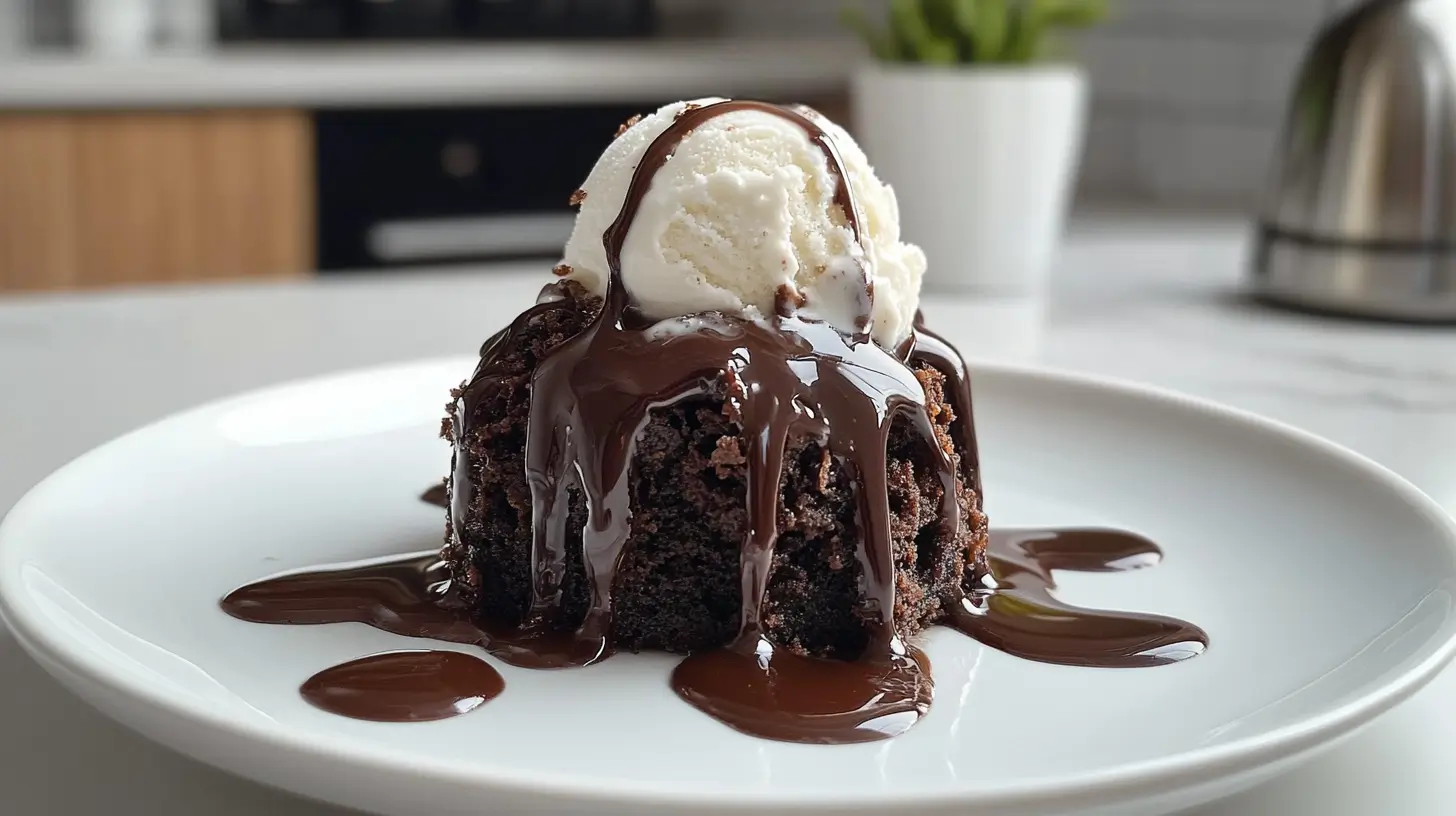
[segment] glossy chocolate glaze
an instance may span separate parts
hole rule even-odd
[[[394,559],[369,561],[282,575],[240,587],[223,598],[220,605],[230,616],[255,623],[305,625],[353,622],[362,623],[398,635],[467,644],[481,644],[486,636],[449,592],[449,576],[437,553],[419,553]]]
[[[1193,657],[1205,648],[1208,636],[1192,624],[1160,616],[1081,609],[1055,600],[1051,569],[1102,572],[1147,568],[1161,561],[1161,551],[1146,538],[1117,530],[993,530],[988,551],[990,572],[958,603],[947,602],[947,624],[994,648],[1042,662],[1095,667],[1154,666]],[[684,700],[739,731],[776,740],[813,743],[847,743],[886,738],[905,731],[928,710],[933,691],[927,660],[913,647],[900,654],[868,653],[856,662],[803,657],[762,642],[757,650],[719,649],[688,656],[672,673],[672,687]],[[479,645],[512,664],[542,668],[570,665],[571,632],[525,642],[512,638],[513,630],[481,626],[451,593],[444,568],[435,554],[422,553],[384,562],[377,561],[280,576],[245,586],[228,595],[221,604],[230,615],[252,622],[278,624],[365,623],[397,635]],[[355,701],[350,711],[337,704],[329,709],[355,717],[367,703]],[[422,704],[426,712],[440,709],[428,700]]]
[[[449,491],[443,483],[429,488],[421,494],[420,499],[425,502],[439,507],[444,508],[449,506]]]
[[[231,616],[256,623],[306,625],[353,622],[362,623],[398,635],[478,646],[512,665],[538,669],[563,668],[577,665],[573,658],[574,640],[566,633],[553,633],[527,638],[513,627],[493,626],[477,620],[455,593],[448,569],[436,552],[428,552],[388,560],[363,562],[284,575],[243,586],[226,596],[220,605]]]
[[[690,655],[672,671],[671,686],[683,700],[734,729],[753,736],[788,742],[831,744],[866,742],[894,737],[908,730],[928,712],[934,694],[929,661],[919,649],[909,648],[906,654],[870,655],[854,661],[809,657],[776,648],[764,641],[757,655],[729,647]]]
[[[384,722],[413,722],[439,720],[468,713],[504,691],[504,680],[496,670],[479,658],[453,651],[399,651],[372,655],[329,668],[313,676],[302,685],[301,693],[308,702],[324,710],[357,719]]]
[[[824,153],[837,181],[834,200],[857,241],[861,219],[833,141],[810,112],[750,101],[728,101],[684,110],[646,150],[632,178],[620,214],[602,237],[610,273],[602,310],[588,327],[538,362],[531,384],[532,400],[525,459],[532,498],[531,600],[519,643],[526,647],[534,636],[559,637],[569,509],[568,490],[575,484],[585,496],[589,516],[583,532],[583,560],[589,587],[589,609],[573,635],[570,661],[585,666],[611,654],[611,588],[630,532],[629,471],[636,441],[652,410],[705,392],[711,382],[724,381],[730,388],[730,406],[747,442],[749,523],[742,549],[740,631],[729,648],[747,656],[765,648],[760,614],[776,543],[779,492],[785,450],[791,438],[812,438],[850,465],[858,481],[860,540],[856,555],[865,577],[863,614],[871,626],[869,651],[885,660],[906,654],[894,627],[895,582],[886,471],[888,438],[893,422],[903,417],[921,438],[942,486],[941,525],[952,535],[960,524],[954,461],[936,440],[922,387],[904,359],[871,341],[873,294],[866,275],[853,332],[798,315],[793,297],[783,296],[770,326],[728,315],[703,315],[694,331],[658,333],[635,312],[622,279],[620,250],[655,175],[682,139],[704,121],[732,111],[753,109],[797,123]],[[475,419],[473,397],[499,371],[499,355],[549,301],[531,309],[483,349],[481,364],[460,397],[453,425],[456,438],[452,517],[464,519],[469,502],[469,453],[459,441]],[[927,337],[926,344],[952,367],[949,378],[964,372],[950,347]],[[975,451],[971,435],[965,433],[961,450]]]
[[[874,288],[860,258],[854,327],[844,331],[800,311],[802,295],[782,290],[775,315],[763,323],[723,314],[699,314],[687,330],[658,331],[633,306],[622,279],[621,247],[655,175],[687,134],[713,117],[737,110],[754,110],[797,123],[823,152],[837,180],[834,200],[858,243],[862,219],[832,139],[810,111],[743,100],[686,108],[647,149],[634,173],[620,213],[602,237],[610,272],[601,310],[586,328],[536,361],[524,459],[532,506],[530,608],[519,628],[472,623],[455,584],[430,557],[277,579],[239,589],[223,602],[229,612],[252,621],[289,623],[363,622],[402,634],[473,643],[516,665],[545,669],[589,665],[611,654],[613,585],[630,533],[629,474],[637,438],[654,410],[726,385],[730,412],[747,444],[746,528],[741,546],[741,625],[731,644],[687,657],[673,672],[672,686],[683,699],[740,731],[777,740],[829,743],[882,739],[908,729],[928,710],[933,688],[924,658],[903,644],[893,621],[896,586],[886,468],[890,425],[902,419],[926,446],[924,461],[942,485],[942,541],[956,540],[966,511],[980,517],[980,474],[967,369],[956,351],[917,321],[912,337],[892,352],[872,342]],[[959,597],[942,599],[951,625],[991,645],[1038,660],[1076,665],[1153,665],[1194,655],[1207,640],[1196,627],[1169,619],[1078,610],[1051,597],[1053,568],[1117,569],[1156,556],[1151,543],[1105,532],[1069,531],[1064,534],[997,536],[987,571]],[[854,661],[815,659],[777,647],[765,635],[761,612],[775,549],[780,486],[786,447],[806,438],[824,446],[855,474],[863,618],[871,636],[863,654]],[[506,355],[533,319],[558,305],[550,286],[537,304],[483,346],[479,365],[453,407],[455,459],[450,485],[451,519],[464,519],[471,502],[470,458],[462,439],[474,423],[492,421],[479,392],[503,373]],[[581,491],[588,514],[581,547],[590,600],[584,621],[573,629],[562,623],[570,490]],[[945,375],[960,466],[935,436],[923,389],[909,366],[924,362]],[[957,480],[974,486],[975,508],[957,505]],[[452,523],[452,547],[464,550]]]
[[[1141,536],[1114,530],[1072,529],[1064,530],[992,530],[988,551],[989,570],[966,595],[945,605],[949,616],[944,623],[991,647],[1023,658],[1056,664],[1116,668],[1155,666],[1177,662],[1201,654],[1209,643],[1206,633],[1197,626],[1177,619],[1149,614],[1089,610],[1064,604],[1051,594],[1056,587],[1051,571],[1112,572],[1136,570],[1156,565],[1163,557],[1157,545]]]

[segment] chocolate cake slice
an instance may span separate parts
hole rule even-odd
[[[741,624],[749,471],[744,430],[725,377],[705,383],[700,393],[656,409],[636,437],[629,471],[630,529],[611,587],[611,646],[628,650],[659,649],[684,653],[722,646],[732,641]],[[533,375],[543,360],[590,325],[604,304],[569,280],[549,287],[542,303],[486,346],[491,365],[472,381],[469,401],[457,391],[443,430],[468,466],[456,469],[452,489],[451,535],[443,553],[459,593],[482,619],[513,627],[527,623],[532,604],[533,503],[526,462]],[[814,439],[789,439],[779,487],[776,540],[761,612],[763,635],[779,647],[802,654],[853,659],[863,653],[873,627],[865,618],[866,583],[856,484],[850,465]],[[954,462],[957,523],[948,529],[941,512],[944,491],[936,463],[907,420],[896,421],[889,436],[887,478],[894,565],[894,628],[902,638],[912,635],[943,616],[942,601],[960,598],[962,585],[982,564],[987,531],[968,450],[955,440],[973,438],[947,396],[947,373],[920,362],[914,367],[937,443]],[[581,534],[588,520],[583,490],[576,483],[566,489],[570,505],[558,615],[544,625],[565,632],[583,625],[589,603]]]

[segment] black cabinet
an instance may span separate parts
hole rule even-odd
[[[528,256],[559,257],[575,211],[567,203],[623,121],[633,114],[654,109],[656,104],[592,106],[321,111],[315,114],[319,261],[323,271],[435,262]]]
[[[306,40],[394,40],[619,37],[645,36],[653,31],[654,19],[652,0],[219,0],[219,38],[226,42]]]

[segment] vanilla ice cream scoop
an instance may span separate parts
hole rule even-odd
[[[653,180],[621,247],[621,275],[634,304],[650,319],[665,319],[711,311],[743,314],[753,320],[772,313],[784,285],[797,295],[805,310],[851,332],[853,315],[843,308],[849,288],[863,289],[862,268],[873,283],[873,338],[888,349],[903,341],[911,331],[926,261],[922,250],[900,240],[898,206],[892,190],[877,178],[861,149],[839,126],[821,118],[815,120],[835,145],[859,212],[860,243],[835,198],[839,180],[826,154],[801,125],[765,110],[735,109],[701,123],[679,143]],[[564,256],[565,275],[601,295],[610,276],[602,236],[619,214],[635,170],[650,145],[689,106],[709,105],[723,100],[705,99],[668,105],[626,128],[602,155],[579,192],[580,211]]]

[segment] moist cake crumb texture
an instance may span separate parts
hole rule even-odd
[[[631,533],[613,589],[613,646],[628,650],[658,649],[683,653],[726,645],[737,632],[742,604],[740,555],[745,537],[747,461],[725,384],[719,382],[707,393],[655,411],[638,439],[630,473]],[[524,463],[532,371],[551,350],[583,329],[601,308],[601,301],[570,280],[556,286],[564,298],[534,319],[496,367],[502,375],[479,385],[461,443],[469,453],[472,501],[464,518],[448,520],[459,528],[459,544],[448,543],[443,553],[462,595],[484,619],[518,625],[530,603],[531,501]],[[862,605],[857,498],[849,469],[816,442],[792,441],[785,462],[778,519],[779,534],[764,612],[765,634],[778,646],[800,654],[854,659],[864,650],[870,632],[859,611]],[[888,472],[893,544],[897,569],[894,620],[904,638],[944,617],[943,600],[959,597],[964,582],[983,564],[987,522],[972,487],[956,479],[962,524],[947,531],[940,516],[941,486],[924,445],[907,427],[896,427],[891,435]],[[589,598],[579,550],[586,513],[580,491],[572,489],[562,627],[576,627],[585,615]],[[923,365],[916,368],[939,444],[960,462],[950,429],[957,419],[943,393],[943,374]],[[443,436],[450,440],[457,406],[450,405]]]

